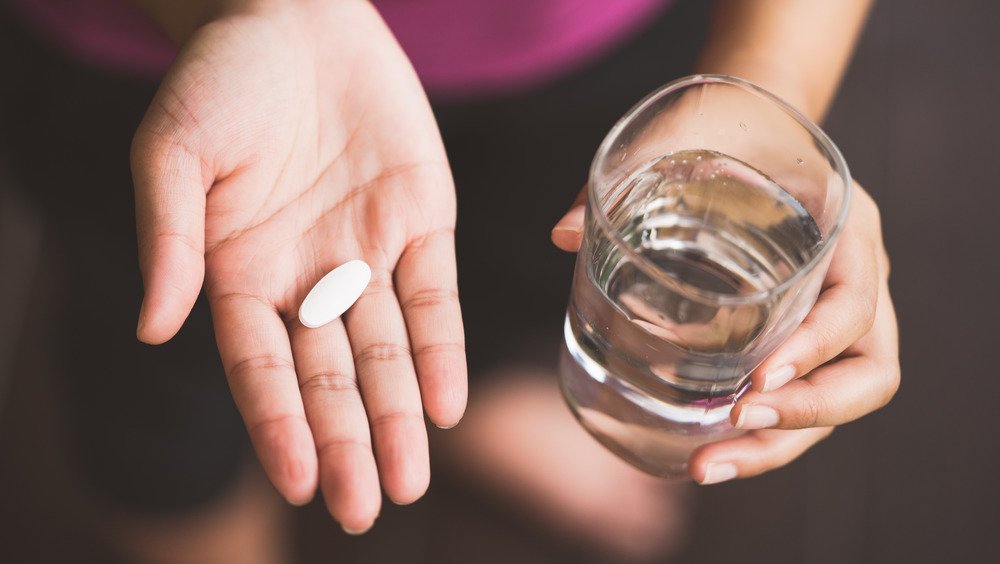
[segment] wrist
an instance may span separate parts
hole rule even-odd
[[[774,94],[800,111],[815,122],[821,121],[826,112],[829,101],[827,97],[820,96],[808,81],[793,69],[785,68],[768,58],[746,54],[724,57],[715,57],[705,54],[696,66],[697,72],[705,74],[723,74],[739,77],[754,83]]]

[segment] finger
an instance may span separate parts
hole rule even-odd
[[[423,495],[429,483],[428,439],[422,413],[420,392],[415,374],[405,325],[393,287],[389,270],[383,267],[373,267],[373,277],[366,292],[346,315],[346,322],[360,387],[371,427],[381,483],[389,498],[400,504],[411,503]]]
[[[319,481],[327,508],[347,532],[356,533],[369,530],[378,515],[381,503],[381,494],[368,423],[356,379],[351,349],[343,323],[338,320],[316,329],[309,329],[294,320],[291,331],[293,353],[304,408],[314,439],[319,459]]]
[[[396,271],[396,282],[401,307],[409,334],[424,409],[432,422],[441,427],[448,428],[457,424],[465,411],[467,399],[467,371],[463,325],[458,296],[453,231],[447,230],[433,233],[409,247],[402,256]]]
[[[577,252],[582,241],[585,213],[585,204],[588,192],[587,186],[578,195],[570,209],[559,221],[551,232],[551,239],[558,248],[570,252]]]
[[[200,159],[175,145],[169,146],[149,140],[149,136],[139,134],[133,143],[132,162],[135,191],[139,259],[145,291],[137,328],[137,336],[142,342],[160,344],[172,338],[180,328],[193,307],[202,286],[204,275],[204,230],[206,185],[202,177]]]
[[[704,485],[719,483],[733,479],[750,477],[785,465],[798,457],[812,446],[833,432],[833,427],[824,427],[795,430],[768,430],[754,431],[735,438],[705,445],[696,450],[689,459],[689,473],[694,480]]]
[[[304,504],[312,498],[317,483],[317,456],[311,432],[307,423],[297,383],[292,355],[285,326],[274,309],[259,298],[245,294],[231,293],[210,298],[218,346],[234,400],[243,418],[256,452],[265,472],[276,488],[292,504]]]
[[[874,247],[863,237],[846,228],[834,253],[822,291],[816,303],[801,324],[783,344],[752,373],[751,380],[753,389],[764,392],[773,391],[795,378],[802,376],[835,357],[870,330],[874,319],[880,282],[879,271],[879,258]]]
[[[881,364],[864,357],[851,357],[821,368],[805,377],[789,383],[778,390],[765,394],[748,392],[733,409],[731,416],[737,428],[746,429],[776,428],[781,429],[794,429],[837,425],[854,420],[883,406],[888,402],[895,390],[893,383],[896,379],[890,366]]]
[[[772,392],[764,393],[750,391],[741,398],[730,415],[736,427],[745,429],[770,428],[791,429],[841,424],[858,418],[887,404],[898,389],[900,378],[895,313],[887,290],[883,289],[875,325],[871,331],[848,350],[850,354]]]

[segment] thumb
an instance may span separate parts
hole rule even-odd
[[[578,251],[582,241],[585,212],[585,203],[588,189],[584,186],[568,212],[558,222],[551,232],[551,241],[559,248],[565,251],[572,252]]]
[[[180,145],[165,142],[156,135],[145,135],[140,128],[132,147],[132,166],[136,200],[136,212],[139,258],[145,293],[138,321],[137,334],[138,340],[151,344],[160,344],[172,338],[178,331],[189,314],[200,292],[204,277],[204,237],[206,182],[202,177],[201,159]]]

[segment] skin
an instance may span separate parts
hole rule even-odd
[[[203,287],[211,305],[219,349],[231,389],[264,470],[278,491],[292,504],[306,503],[319,488],[330,512],[349,533],[367,531],[379,513],[382,489],[394,503],[412,503],[428,488],[429,468],[424,415],[442,428],[457,424],[465,409],[467,391],[463,333],[458,302],[454,253],[455,191],[436,124],[414,71],[376,11],[365,1],[266,0],[212,2],[141,0],[136,2],[184,46],[135,135],[132,157],[141,266],[146,290],[137,331],[140,340],[154,345],[169,340],[180,328]],[[692,475],[703,482],[711,464],[735,464],[741,477],[755,474],[788,462],[839,424],[875,408],[869,392],[886,401],[899,378],[895,352],[895,322],[885,284],[887,273],[875,206],[860,191],[821,300],[802,330],[754,373],[754,389],[733,412],[736,418],[747,405],[774,405],[780,412],[779,427],[703,448],[692,460]],[[759,9],[717,24],[701,67],[707,71],[736,73],[757,81],[814,113],[824,111],[862,21],[867,2],[784,1],[734,2],[726,9]],[[296,309],[307,291],[327,270],[358,257],[373,267],[373,285],[342,320],[308,331],[296,322]],[[817,54],[835,59],[811,71],[834,79],[803,75],[794,81],[787,73],[800,70],[782,42],[753,51],[744,47],[795,28],[795,17],[785,14],[783,28],[750,29],[795,7],[814,33],[795,32],[788,41],[818,41],[816,33],[826,33]],[[802,378],[773,392],[758,393],[768,369],[791,361]],[[574,208],[554,231],[553,241],[572,251],[582,209]],[[842,16],[854,33],[823,31],[825,21],[807,14],[819,8]],[[813,372],[813,368],[835,356],[839,360]]]
[[[429,461],[424,415],[441,427],[454,426],[464,413],[467,383],[454,254],[455,198],[448,164],[431,111],[412,68],[374,9],[365,1],[323,5],[250,5],[204,25],[188,40],[136,133],[133,149],[140,259],[146,291],[138,325],[138,338],[149,343],[163,343],[178,331],[203,285],[211,305],[219,350],[233,394],[263,468],[279,492],[292,504],[308,503],[319,485],[331,514],[351,533],[369,529],[381,508],[380,486],[394,503],[411,503],[429,486]],[[369,290],[342,319],[318,329],[304,329],[296,319],[298,305],[315,282],[335,266],[360,257],[374,269]]]

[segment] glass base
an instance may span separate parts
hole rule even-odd
[[[602,370],[586,370],[589,360],[580,349],[572,351],[576,343],[564,341],[560,362],[560,383],[564,398],[581,425],[604,446],[640,470],[658,477],[674,479],[689,479],[688,461],[692,452],[701,445],[738,436],[746,432],[733,428],[729,422],[729,413],[739,393],[733,395],[723,401],[715,400],[694,420],[689,416],[681,420],[675,417],[680,410],[690,414],[692,406],[675,406],[643,393],[630,384]],[[571,339],[571,333],[567,331],[567,340]]]

